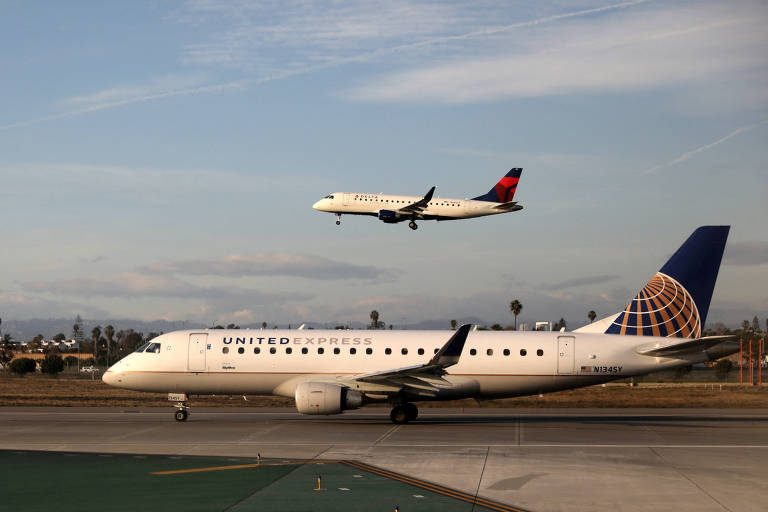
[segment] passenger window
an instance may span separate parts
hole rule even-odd
[[[477,352],[474,348],[470,350],[470,355],[475,356]]]
[[[324,352],[324,348],[320,347],[318,349],[318,354],[323,354]]]
[[[340,349],[337,347],[338,348],[334,348],[333,353],[337,355],[340,353]]]
[[[244,347],[239,347],[238,350],[238,354],[243,354],[245,350],[244,351]]]
[[[270,354],[275,354],[276,352],[276,348],[274,347],[270,347]]]
[[[301,351],[302,354],[306,354],[308,353],[308,349],[307,347],[303,347]]]
[[[366,353],[367,355],[371,355],[373,352],[372,348],[366,348]]]
[[[522,356],[526,356],[527,354],[527,350],[525,349],[521,349],[520,351],[520,355]]]
[[[386,348],[385,350],[385,354],[388,355],[390,355],[392,351],[391,352],[391,348]]]
[[[259,347],[255,347],[254,350],[254,354],[258,354],[260,353],[260,349]]]
[[[290,354],[292,353],[292,349],[291,347],[287,347],[286,350],[286,354]]]
[[[354,355],[355,353],[356,355],[356,349],[354,348],[350,348],[350,354]]]
[[[492,356],[493,354],[493,349],[487,349],[486,353],[487,353],[488,356]]]
[[[418,355],[422,355],[424,354],[424,350],[423,348],[419,348],[417,352],[418,352]]]
[[[542,349],[538,349],[537,352],[537,356],[543,356],[543,351]]]
[[[223,347],[222,352],[224,354],[228,354],[229,352],[229,347],[225,347],[227,346]]]
[[[408,353],[408,349],[406,348],[402,348],[401,350],[401,354],[403,355],[407,355]]]
[[[510,350],[508,349],[504,349],[503,351],[503,355],[505,356],[509,356],[510,354]]]

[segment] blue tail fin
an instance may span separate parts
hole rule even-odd
[[[499,181],[489,192],[483,195],[473,198],[474,200],[504,203],[512,201],[522,172],[522,168],[513,168],[503,177]]]
[[[626,335],[659,336],[687,338],[699,338],[705,322],[729,231],[730,226],[704,226],[696,229],[693,233],[629,304],[613,321],[606,333]]]

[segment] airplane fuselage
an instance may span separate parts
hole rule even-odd
[[[380,384],[356,381],[353,376],[388,368],[398,368],[421,364],[429,360],[451,335],[451,331],[314,330],[200,330],[168,333],[154,339],[158,351],[131,354],[109,369],[103,378],[110,385],[139,391],[196,394],[254,394],[293,397],[299,383],[308,381],[340,384],[373,396],[386,396],[389,391]],[[475,331],[469,334],[460,361],[448,369],[448,373],[434,382],[438,392],[409,391],[409,400],[440,400],[470,397],[495,398],[527,395],[585,386],[709,360],[705,352],[682,359],[651,357],[636,353],[638,346],[670,343],[670,338],[664,338],[558,332]]]
[[[387,211],[396,212],[400,209],[419,201],[423,197],[379,194],[356,193],[350,192],[335,192],[316,202],[313,206],[315,210],[337,214],[345,214],[379,216],[381,211]],[[409,215],[403,214],[398,220],[422,219],[427,220],[449,220],[464,219],[506,213],[523,208],[519,206],[500,210],[498,203],[468,199],[440,198],[432,198],[422,212]]]

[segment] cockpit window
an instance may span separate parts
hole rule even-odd
[[[149,353],[160,353],[161,348],[161,344],[159,343],[150,343],[144,352]]]
[[[150,343],[151,342],[147,342],[143,344],[134,351],[137,353],[139,353],[144,351]]]
[[[334,199],[334,196],[333,195],[329,195],[324,198],[326,199]]]

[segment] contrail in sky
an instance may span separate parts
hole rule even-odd
[[[86,114],[92,112],[108,109],[130,104],[146,102],[170,97],[205,93],[209,93],[241,88],[245,84],[245,80],[207,86],[169,91],[136,97],[128,98],[122,100],[97,104],[84,108],[44,117],[0,126],[0,130],[8,130],[13,128],[22,127],[65,118]]]
[[[765,120],[738,128],[725,136],[713,142],[684,153],[683,154],[668,162],[656,165],[640,173],[642,174],[649,174],[663,168],[678,164],[689,159],[696,154],[710,149],[742,133],[753,129],[768,123],[768,119],[763,119]]]
[[[40,118],[3,125],[0,125],[0,131],[8,130],[86,114],[92,112],[114,108],[120,106],[157,100],[171,97],[215,92],[243,88],[247,83],[260,84],[351,63],[369,61],[383,55],[429,46],[451,41],[472,39],[506,32],[514,29],[550,23],[566,19],[630,7],[648,2],[650,0],[632,0],[624,2],[588,9],[544,17],[532,20],[479,30],[457,35],[436,37],[416,42],[377,50],[351,57],[340,57],[318,65],[311,65],[298,69],[280,72],[259,79],[245,80],[187,89],[174,90],[116,101],[97,104],[86,108],[69,111]]]

